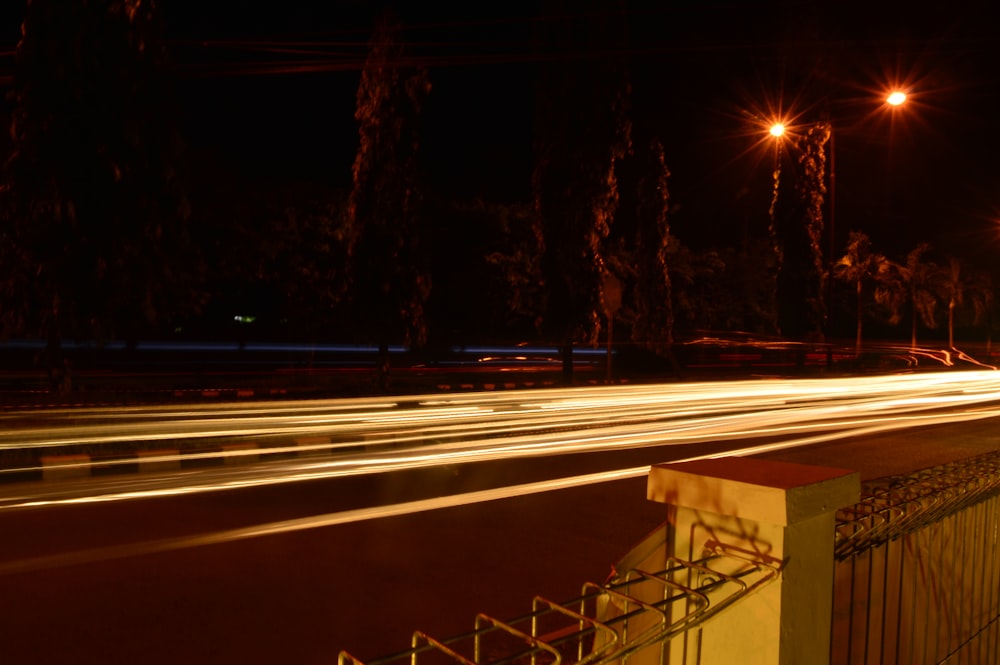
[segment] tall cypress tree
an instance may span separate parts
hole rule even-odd
[[[797,339],[822,336],[826,320],[825,293],[826,273],[821,245],[824,226],[823,209],[826,192],[825,180],[826,168],[825,148],[830,136],[830,125],[822,121],[813,125],[794,142],[796,157],[792,174],[787,170],[775,176],[775,199],[772,205],[773,236],[780,259],[776,287],[778,329],[783,336]]]
[[[666,164],[664,149],[659,140],[653,140],[646,151],[643,177],[639,183],[636,232],[635,230],[636,278],[632,332],[633,341],[662,355],[669,355],[672,346],[674,319],[672,304],[672,288],[668,264],[671,236],[668,215],[669,198],[668,181],[670,174]]]
[[[380,17],[373,34],[358,90],[355,116],[359,127],[359,143],[353,168],[353,186],[349,201],[349,233],[352,245],[352,277],[357,326],[363,334],[376,341],[380,350],[380,383],[387,388],[389,346],[392,341],[422,347],[427,337],[425,306],[430,294],[430,275],[422,249],[420,214],[422,192],[417,178],[420,135],[418,123],[423,100],[431,88],[425,69],[405,65],[403,47],[398,38],[400,25],[391,13],[387,12]]]
[[[545,42],[555,48],[541,67],[536,115],[536,150],[533,189],[542,245],[542,270],[546,280],[545,327],[562,348],[564,382],[572,382],[572,351],[574,343],[596,344],[599,333],[605,272],[602,244],[608,236],[619,200],[615,166],[632,147],[627,111],[629,92],[624,66],[613,58],[583,57],[590,50],[613,47],[620,36],[614,21],[605,21],[601,15],[583,13],[587,8],[573,5],[578,14],[556,24]]]

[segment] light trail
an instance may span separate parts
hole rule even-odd
[[[1000,372],[954,372],[844,380],[761,381],[579,389],[407,399],[404,406],[384,401],[276,403],[140,410],[145,422],[139,424],[114,414],[87,413],[88,418],[105,421],[84,428],[108,428],[104,441],[153,428],[148,437],[211,436],[218,432],[265,432],[279,439],[268,447],[226,454],[294,453],[305,446],[282,444],[281,437],[304,432],[338,433],[354,440],[316,444],[304,447],[336,453],[325,457],[298,457],[277,462],[160,474],[137,474],[70,484],[40,483],[0,497],[0,509],[82,504],[186,495],[480,462],[680,445],[673,461],[756,454],[909,428],[1000,417]],[[401,516],[645,476],[648,465],[348,510],[191,535],[87,549],[0,563],[0,576],[227,543],[291,532]],[[701,453],[696,444],[729,440],[744,443],[724,452]],[[61,440],[73,439],[71,423],[35,430],[40,445],[48,433],[62,432]],[[364,442],[364,452],[338,453],[342,446],[355,446]],[[96,430],[76,439],[101,441]],[[207,459],[219,453],[194,453]],[[416,422],[410,417],[415,409],[420,417]],[[240,427],[242,417],[253,424]],[[219,427],[229,420],[231,429]]]
[[[483,502],[522,497],[527,495],[648,476],[650,466],[642,466],[596,473],[580,475],[432,498],[336,512],[201,534],[137,542],[22,559],[0,564],[0,576],[160,553],[169,551],[222,544],[298,531],[329,527],[356,522],[404,516],[427,511],[460,507]],[[823,433],[777,443],[746,447],[720,454],[697,455],[676,460],[680,462],[727,456],[742,456],[825,442],[865,433],[877,433],[899,428],[899,419],[887,419],[857,429]],[[200,488],[177,488],[152,492],[146,496],[155,496],[224,489],[216,484]],[[904,419],[906,427],[941,423],[942,417],[925,414]],[[126,494],[119,497],[107,496],[67,500],[62,503],[81,503],[129,498]],[[988,410],[969,414],[960,420],[996,417],[1000,410]],[[406,463],[401,468],[413,468]],[[44,501],[30,505],[44,505]]]
[[[439,395],[396,399],[266,403],[152,408],[123,410],[98,409],[83,413],[52,414],[54,418],[73,418],[72,424],[40,428],[11,428],[0,433],[0,449],[10,449],[150,441],[327,434],[347,437],[383,431],[419,437],[429,433],[474,434],[483,421],[490,423],[482,432],[510,429],[582,426],[616,419],[675,418],[732,411],[753,412],[770,411],[833,398],[872,401],[920,395],[933,400],[956,390],[970,403],[989,400],[1000,388],[997,372],[944,372],[858,379],[765,380],[724,383],[690,383],[464,394],[442,399]],[[434,429],[413,427],[422,423],[434,423]]]
[[[675,446],[742,439],[783,438],[782,446],[801,445],[869,432],[1000,416],[1000,372],[948,372],[841,379],[774,380],[602,387],[404,397],[395,399],[283,402],[135,409],[136,421],[122,420],[117,410],[93,410],[80,419],[91,424],[69,424],[2,432],[0,446],[52,448],[78,442],[93,446],[126,441],[171,442],[179,451],[192,442],[250,440],[254,446],[220,451],[196,446],[186,452],[154,454],[152,462],[299,455],[291,459],[214,470],[184,471],[149,478],[139,473],[108,483],[76,483],[71,488],[41,482],[29,495],[4,496],[0,487],[0,508],[68,502],[95,502],[214,491],[423,468],[440,465]],[[133,458],[101,462],[105,464],[136,464]]]
[[[360,521],[402,516],[427,511],[511,498],[591,484],[639,477],[648,473],[649,466],[551,480],[448,496],[331,513],[197,535],[153,540],[24,559],[0,564],[0,576],[130,557],[218,544],[303,530],[328,527]]]

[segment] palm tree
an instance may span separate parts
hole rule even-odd
[[[974,322],[978,323],[982,316],[987,310],[993,298],[992,287],[989,276],[984,273],[976,273],[964,270],[962,262],[955,257],[950,257],[947,266],[944,271],[944,292],[948,300],[948,340],[949,348],[954,348],[954,320],[956,311],[968,301],[973,306]]]
[[[890,322],[896,324],[901,319],[900,310],[905,306],[909,306],[910,316],[911,348],[916,348],[918,320],[929,328],[934,328],[936,324],[935,312],[942,295],[943,272],[940,266],[924,259],[931,248],[928,243],[921,243],[908,253],[904,264],[893,263],[893,278],[882,286],[892,294],[882,300],[889,305],[891,311]]]
[[[850,232],[845,255],[834,266],[834,274],[836,278],[854,286],[856,295],[856,315],[857,319],[855,355],[860,355],[862,340],[863,314],[863,297],[864,285],[870,282],[877,285],[890,278],[892,265],[884,255],[874,252],[869,238],[864,232]]]
[[[911,309],[911,348],[916,346],[917,323],[918,317],[928,329],[936,327],[935,313],[941,288],[941,269],[937,264],[922,260],[931,247],[926,243],[921,243],[907,255],[906,267],[909,290],[909,298]]]

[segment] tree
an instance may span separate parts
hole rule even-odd
[[[430,294],[430,274],[423,255],[420,216],[421,192],[417,178],[420,135],[418,124],[423,100],[431,89],[426,70],[405,65],[403,47],[398,38],[400,26],[391,12],[385,12],[377,22],[359,84],[355,117],[359,126],[359,143],[353,167],[353,184],[348,207],[349,238],[352,261],[352,280],[356,322],[364,335],[375,339],[379,348],[379,384],[387,390],[390,341],[396,340],[414,347],[423,346],[427,336],[425,305]]]
[[[543,326],[559,341],[563,363],[563,381],[571,384],[573,375],[572,352],[575,341],[595,345],[600,332],[600,316],[604,308],[602,290],[607,270],[602,250],[619,202],[616,165],[631,149],[630,125],[626,114],[629,89],[623,66],[612,58],[580,58],[578,53],[597,44],[606,44],[618,38],[617,26],[604,15],[582,14],[551,24],[557,32],[547,41],[563,49],[545,60],[539,77],[535,129],[535,167],[532,180],[546,294]],[[569,12],[565,9],[553,7],[553,11]]]
[[[165,52],[154,0],[34,0],[28,3],[17,50],[13,90],[12,153],[5,166],[3,193],[7,294],[14,283],[21,296],[4,307],[6,325],[24,334],[41,334],[49,340],[50,361],[58,368],[62,364],[61,339],[67,336],[134,339],[144,324],[154,325],[199,305],[193,277],[199,273],[187,236],[186,222],[190,213],[180,173],[180,140],[172,122],[170,86],[165,74]]]
[[[942,271],[938,265],[924,259],[931,249],[928,243],[921,243],[908,253],[904,264],[893,264],[891,273],[886,282],[885,287],[889,294],[887,299],[891,312],[890,323],[897,323],[901,318],[900,311],[904,305],[909,308],[910,318],[910,346],[916,348],[918,320],[929,328],[934,328],[936,324],[935,313],[942,289]]]
[[[266,219],[262,227],[244,229],[242,235],[250,240],[252,249],[243,259],[254,271],[253,278],[280,296],[284,319],[292,322],[296,330],[308,336],[310,342],[318,341],[323,329],[328,331],[337,319],[338,309],[346,296],[348,239],[346,195],[339,191],[299,184],[282,190],[264,211]]]
[[[727,265],[719,251],[714,249],[695,251],[683,244],[675,237],[671,241],[668,251],[672,290],[672,308],[678,328],[688,333],[704,329],[732,329],[739,326],[734,323],[735,309],[726,301],[727,283],[725,277]]]
[[[949,348],[955,349],[954,340],[955,317],[958,310],[968,302],[973,308],[974,323],[978,323],[984,313],[988,310],[993,296],[992,287],[989,277],[986,273],[977,273],[965,269],[961,260],[955,257],[950,257],[944,271],[944,292],[947,299],[948,333],[948,340]]]
[[[856,302],[856,336],[855,355],[861,354],[864,309],[863,293],[865,285],[876,286],[883,282],[891,269],[891,264],[885,256],[874,251],[869,237],[863,232],[851,231],[849,237],[845,254],[834,267],[834,276],[854,287]]]
[[[781,179],[776,171],[775,178],[775,198],[771,209],[775,239],[778,244],[780,260],[776,281],[778,326],[782,335],[794,337],[812,336],[821,337],[826,326],[825,282],[827,278],[821,245],[824,226],[823,209],[826,192],[825,180],[826,168],[825,147],[830,137],[830,123],[820,122],[812,125],[794,144],[798,154],[794,177]]]
[[[669,260],[671,237],[668,215],[669,199],[668,181],[670,174],[660,140],[654,139],[643,153],[645,157],[637,190],[636,225],[634,233],[635,260],[634,265],[635,275],[631,327],[633,341],[662,355],[668,355],[672,347],[674,320]]]
[[[488,205],[480,202],[477,206],[490,211],[497,221],[501,248],[488,254],[485,260],[499,270],[502,282],[505,286],[508,312],[516,319],[527,321],[534,332],[540,331],[545,307],[545,279],[541,265],[544,240],[541,236],[542,230],[535,214],[535,207],[528,205]]]

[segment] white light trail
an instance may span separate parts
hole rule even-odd
[[[673,461],[754,454],[913,427],[1000,417],[1000,371],[951,372],[843,379],[776,380],[555,389],[372,400],[259,403],[72,412],[73,418],[86,422],[6,429],[0,435],[0,447],[50,447],[68,442],[173,441],[179,449],[192,440],[249,438],[262,443],[256,449],[187,453],[182,458],[293,453],[310,450],[328,455],[298,457],[265,464],[220,467],[167,474],[135,474],[71,484],[47,483],[0,489],[0,508],[90,503],[209,492],[476,462],[682,445]],[[0,575],[242,540],[287,532],[404,515],[642,476],[650,469],[645,466],[325,514],[203,534],[57,554],[0,564]],[[744,440],[744,446],[721,453],[700,454],[693,443]],[[294,441],[301,436],[318,437],[319,443]],[[179,458],[163,454],[152,459],[162,462]]]
[[[763,445],[796,445],[871,432],[1000,415],[1000,371],[952,371],[854,378],[732,381],[554,389],[368,399],[249,403],[223,405],[94,410],[71,413],[75,422],[37,427],[8,428],[0,433],[0,449],[36,448],[44,450],[78,444],[97,446],[126,442],[178,449],[178,454],[158,454],[149,461],[166,462],[197,459],[301,455],[285,461],[167,475],[156,486],[138,480],[142,473],[117,480],[113,491],[79,488],[70,500],[65,489],[42,482],[30,500],[34,505],[68,501],[104,501],[153,496],[158,493],[181,494],[377,473],[438,465],[693,444],[741,439],[783,438]],[[0,509],[26,504],[26,496],[5,497],[0,485]],[[251,448],[219,450],[219,443],[250,442]],[[136,464],[130,458],[103,464]]]
[[[516,497],[596,483],[639,477],[648,474],[649,466],[537,482],[435,498],[337,512],[197,535],[170,538],[76,551],[0,563],[0,576],[144,555],[189,548],[212,545],[309,529],[329,527],[353,522],[401,516],[421,512]]]
[[[201,534],[117,545],[17,560],[0,564],[0,576],[159,553],[175,550],[214,545],[311,529],[330,527],[355,522],[396,517],[422,512],[451,508],[489,501],[494,501],[600,483],[630,479],[649,475],[649,465],[597,473],[552,479],[543,481],[406,502],[329,513]],[[900,418],[870,423],[864,428],[818,434],[782,442],[742,448],[721,454],[698,455],[677,460],[677,462],[724,456],[742,456],[825,442],[854,435],[876,433],[899,428]],[[155,490],[149,493],[137,492],[67,500],[61,503],[82,503],[94,501],[116,500],[133,496],[159,496],[226,489],[218,485],[209,485],[201,488],[178,487],[167,490]],[[902,419],[906,427],[941,423],[942,417],[926,414]],[[1000,416],[1000,408],[970,413],[963,420]],[[49,502],[40,501],[24,505],[44,505]],[[399,468],[412,468],[411,464],[402,464]]]

